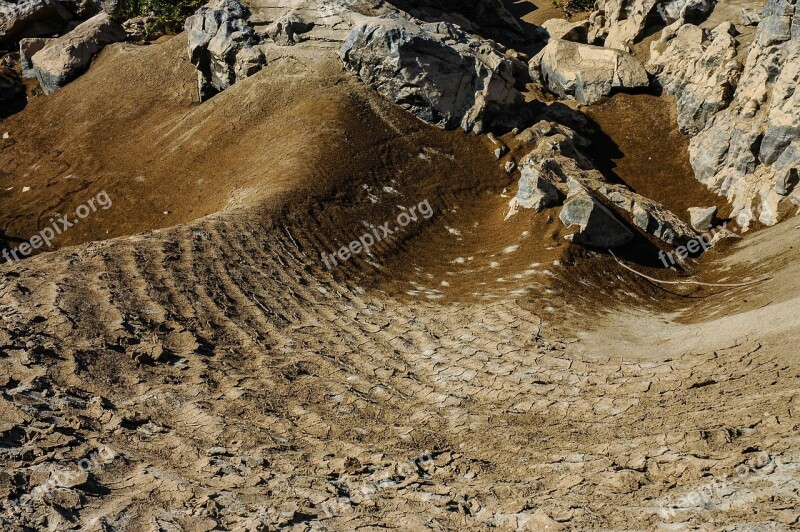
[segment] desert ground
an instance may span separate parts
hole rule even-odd
[[[800,221],[786,200],[775,223],[740,223],[741,204],[695,179],[689,136],[679,129],[681,94],[649,89],[613,91],[599,102],[585,105],[547,90],[523,75],[517,86],[527,103],[525,125],[475,133],[428,124],[343,67],[340,49],[351,27],[321,21],[294,47],[267,42],[264,68],[200,102],[196,69],[187,53],[187,32],[169,33],[149,43],[115,42],[98,53],[85,73],[46,96],[28,79],[25,107],[0,120],[0,228],[5,250],[16,249],[61,215],[75,213],[92,198],[106,202],[54,237],[51,246],[0,266],[0,521],[3,530],[167,531],[344,530],[791,530],[800,528],[800,365],[797,356],[800,316]],[[674,248],[645,231],[613,251],[577,245],[554,205],[540,211],[511,207],[531,145],[519,140],[519,131],[541,121],[563,121],[589,140],[585,152],[608,183],[620,183],[690,223],[689,207],[713,206],[732,234],[706,251],[669,268],[658,257]],[[524,37],[518,49],[536,55],[535,28],[565,12],[553,2],[508,1],[508,12],[521,21]],[[245,1],[254,28],[266,27],[291,8],[301,16],[324,11],[310,2]],[[336,251],[386,223],[393,234],[345,260]],[[748,5],[720,1],[703,24],[714,28]],[[744,69],[756,26],[742,27],[737,60]],[[663,24],[631,46],[631,56],[642,56],[659,37]],[[497,158],[498,141],[509,150]]]

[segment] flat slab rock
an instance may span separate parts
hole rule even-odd
[[[606,207],[596,199],[590,191],[576,180],[570,179],[568,183],[569,191],[568,196],[559,214],[559,219],[568,228],[578,225],[578,231],[565,237],[569,241],[580,245],[597,248],[615,248],[630,242],[634,237],[634,233]]]
[[[531,60],[530,67],[531,78],[540,80],[553,92],[563,98],[571,96],[583,104],[592,104],[607,96],[616,88],[632,88],[647,87],[649,83],[648,74],[643,65],[631,55],[621,51],[563,40],[553,39],[548,42],[544,49]]]
[[[371,18],[356,27],[342,47],[340,54],[345,66],[357,74],[360,79],[383,95],[426,122],[447,129],[460,127],[467,131],[480,131],[499,114],[510,111],[524,100],[515,87],[515,60],[504,55],[492,41],[484,40],[467,33],[451,23],[425,23],[397,18]]]

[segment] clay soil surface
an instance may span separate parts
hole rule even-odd
[[[62,470],[74,480],[22,509],[9,509],[0,519],[7,530],[490,530],[790,529],[798,524],[800,376],[796,353],[800,296],[796,221],[755,233],[699,262],[693,279],[737,282],[769,276],[770,280],[737,289],[656,285],[621,268],[612,257],[566,246],[552,213],[505,215],[515,186],[485,138],[430,128],[377,96],[340,68],[335,47],[277,52],[266,69],[201,105],[194,100],[194,75],[185,58],[185,35],[150,47],[110,46],[81,79],[0,124],[11,136],[0,147],[5,237],[28,239],[55,211],[68,212],[100,190],[107,190],[115,205],[87,218],[57,242],[58,250],[0,267],[0,461],[0,496],[14,501]],[[618,178],[681,213],[689,206],[716,201],[689,178],[684,149],[665,102],[646,96],[616,96],[589,113],[611,140],[595,147]],[[363,254],[329,270],[321,258],[426,199],[433,211]],[[76,477],[79,460],[107,447],[114,453]]]

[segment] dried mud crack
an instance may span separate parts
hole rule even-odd
[[[441,130],[420,121],[343,69],[337,48],[348,33],[338,14],[312,9],[325,22],[306,30],[307,42],[270,48],[263,69],[199,104],[184,33],[149,46],[111,45],[97,56],[88,72],[49,96],[32,98],[24,110],[0,122],[0,188],[5,249],[46,226],[53,213],[72,213],[102,190],[113,200],[54,239],[56,250],[0,266],[0,520],[3,530],[705,530],[790,530],[800,526],[800,374],[796,354],[800,295],[797,223],[791,219],[723,243],[674,270],[661,268],[650,252],[665,244],[645,234],[617,253],[626,261],[659,278],[738,283],[769,275],[769,282],[738,287],[662,286],[632,274],[607,253],[570,244],[556,209],[508,211],[521,177],[505,163],[524,164],[519,134],[500,129],[494,137]],[[697,202],[718,203],[721,219],[731,214],[725,202],[694,181],[686,147],[666,96],[618,94],[586,111],[597,170],[681,215]],[[536,120],[582,116],[580,108],[547,101],[532,107]],[[270,25],[285,8],[267,1],[250,5],[256,27]],[[370,253],[336,254],[366,234],[376,235]],[[646,152],[662,128],[669,145],[652,160]],[[513,12],[537,18],[519,4]],[[290,38],[269,26],[275,40]],[[381,224],[393,230],[378,240]],[[499,141],[509,150],[494,156]]]

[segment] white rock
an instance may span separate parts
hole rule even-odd
[[[551,40],[539,54],[533,58],[530,65],[531,75],[534,79],[540,79],[552,91],[561,97],[574,96],[580,103],[591,104],[610,94],[614,88],[633,88],[646,87],[650,84],[647,72],[641,63],[632,56],[622,51],[561,40]]]

